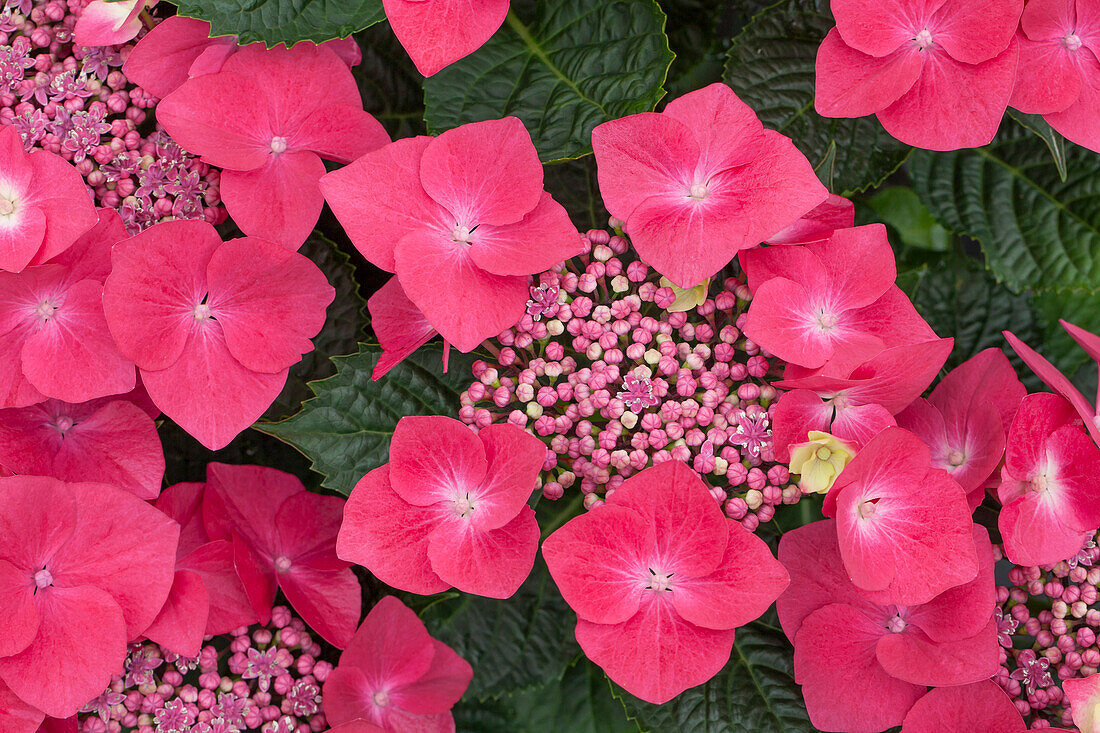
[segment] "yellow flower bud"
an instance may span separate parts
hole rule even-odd
[[[698,285],[687,289],[678,287],[663,276],[660,280],[660,287],[670,287],[675,295],[675,300],[666,310],[670,312],[685,312],[696,308],[706,300],[710,282],[709,278]]]
[[[790,446],[790,473],[800,475],[799,486],[804,494],[814,493],[823,494],[828,492],[838,476],[855,455],[856,451],[854,446],[828,433],[817,431],[809,431],[807,442]]]

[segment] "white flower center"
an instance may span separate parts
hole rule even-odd
[[[0,196],[0,216],[10,216],[14,214],[17,208],[15,200]]]
[[[454,511],[457,516],[465,518],[470,516],[476,507],[476,506],[469,493],[462,493],[455,496],[453,500],[453,505]]]
[[[658,572],[650,569],[650,585],[647,587],[657,592],[672,591],[672,579],[673,573]]]
[[[469,227],[461,225],[456,225],[453,231],[453,237],[454,241],[469,244],[472,232],[472,231]]]
[[[382,707],[388,706],[388,693],[384,691],[378,691],[373,694],[372,698],[375,705]]]
[[[1062,43],[1066,49],[1072,52],[1078,51],[1082,47],[1082,42],[1079,36],[1075,33],[1070,33],[1064,37]]]
[[[49,321],[52,317],[58,307],[47,300],[39,304],[36,308],[34,312],[37,317],[44,322]]]
[[[887,625],[887,629],[892,633],[901,633],[907,628],[908,624],[899,614],[890,618]]]
[[[285,572],[290,569],[292,562],[290,558],[284,555],[281,555],[275,559],[274,564],[275,568],[280,572]]]
[[[34,581],[38,589],[43,589],[52,585],[53,583],[53,578],[51,573],[44,568],[36,572],[34,576]]]
[[[287,149],[287,141],[284,137],[276,136],[271,139],[270,148],[272,154],[278,155],[284,153]]]
[[[960,450],[951,450],[948,454],[948,462],[950,466],[957,467],[961,466],[965,462],[966,458],[965,454]]]
[[[55,427],[59,432],[64,433],[73,427],[74,423],[73,418],[63,415],[58,417],[57,417],[54,423]]]
[[[700,201],[706,199],[709,194],[708,186],[704,183],[693,183],[689,190],[689,197]]]
[[[193,316],[196,321],[200,321],[208,319],[212,317],[212,311],[207,303],[203,302],[195,306],[193,310]]]
[[[876,502],[869,500],[861,503],[858,508],[859,516],[864,519],[870,519],[875,514],[876,508]]]
[[[920,31],[913,39],[918,49],[922,51],[927,49],[933,44],[933,40],[931,32],[927,28]]]

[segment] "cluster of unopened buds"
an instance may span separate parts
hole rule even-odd
[[[320,658],[325,650],[287,607],[274,607],[270,623],[237,629],[227,636],[208,639],[197,658],[184,658],[148,641],[131,645],[124,673],[116,678],[103,694],[87,704],[80,715],[82,733],[128,732],[147,733],[233,733],[254,729],[267,733],[303,733],[320,731],[328,728],[321,707],[321,687],[334,665]]]
[[[1002,647],[1002,668],[994,679],[1013,699],[1016,707],[1033,728],[1073,725],[1072,716],[1060,684],[1064,680],[1087,677],[1100,671],[1100,611],[1095,607],[1100,595],[1100,547],[1090,540],[1076,557],[1049,567],[1012,567],[1008,574],[1008,586],[997,587],[999,607],[996,612],[999,640]]]
[[[522,321],[486,345],[497,352],[495,363],[475,362],[475,381],[461,396],[460,418],[479,429],[497,421],[521,426],[544,440],[549,447],[543,474],[542,495],[554,501],[575,485],[583,494],[585,508],[597,506],[627,478],[650,465],[673,459],[685,461],[704,477],[726,514],[751,530],[772,518],[778,505],[797,503],[802,493],[789,479],[788,468],[774,461],[768,407],[778,393],[768,382],[776,372],[774,362],[740,332],[750,296],[747,286],[731,276],[713,288],[675,289],[633,254],[625,237],[591,229],[585,236],[585,253],[540,276]]]
[[[147,118],[158,99],[128,80],[121,68],[134,42],[120,46],[88,47],[73,43],[73,29],[85,3],[80,0],[40,2],[9,0],[0,17],[0,124],[17,127],[28,151],[39,148],[60,155],[75,165],[94,193],[97,206],[118,208],[131,235],[157,222],[173,218],[204,219],[216,224],[225,218],[219,191],[220,172],[185,152],[159,129],[154,129]]]

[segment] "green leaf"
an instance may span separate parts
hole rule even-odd
[[[573,222],[582,224],[581,229],[594,228],[603,229],[607,228],[609,215],[604,206],[598,185],[596,165],[594,156],[587,156],[581,159],[565,161],[544,167],[545,174],[544,181],[545,188],[569,213]]]
[[[1066,159],[1070,177],[1063,183],[1045,145],[1033,135],[1011,123],[1005,123],[993,144],[982,148],[949,152],[916,151],[910,160],[909,170],[915,190],[935,217],[948,230],[978,240],[993,275],[1013,290],[1056,288],[1100,289],[1100,156],[1073,145],[1067,148]]]
[[[1045,339],[1039,351],[1075,382],[1085,395],[1091,397],[1097,394],[1097,369],[1095,364],[1060,325],[1059,319],[1063,319],[1094,333],[1100,333],[1100,291],[1088,289],[1054,288],[1035,295],[1034,303],[1041,316]],[[1036,344],[1029,341],[1030,345],[1037,348]]]
[[[814,110],[815,60],[818,47],[834,23],[830,14],[828,0],[784,0],[755,17],[733,40],[729,49],[725,80],[747,104],[755,110],[764,124],[792,138],[796,145],[808,158],[830,190],[846,195],[878,185],[903,163],[910,149],[887,134],[875,118],[843,119],[822,118]]]
[[[571,733],[637,733],[639,726],[626,718],[622,706],[613,698],[607,678],[597,666],[583,658],[567,669],[560,683],[519,693],[512,698],[513,707],[516,712],[516,721],[520,728],[531,733],[543,733],[549,731],[567,731]]]
[[[441,347],[433,344],[421,348],[378,381],[371,380],[371,373],[381,351],[377,345],[360,344],[358,354],[333,358],[337,374],[309,385],[316,396],[304,403],[299,413],[281,422],[254,424],[255,429],[274,436],[296,448],[312,461],[312,469],[324,476],[322,485],[347,496],[361,476],[388,460],[389,441],[399,418],[410,415],[458,415],[459,393],[471,383],[471,356],[451,353],[449,373],[442,374]]]
[[[375,116],[394,139],[426,134],[423,119],[424,108],[422,83],[423,79],[392,31],[389,23],[383,22],[359,32],[355,36],[362,52],[362,62],[353,68],[352,72],[358,84],[365,110]]]
[[[475,674],[466,694],[468,699],[495,698],[522,690],[556,683],[581,652],[573,634],[576,618],[557,590],[540,556],[527,580],[511,599],[499,600],[451,592],[429,605],[420,615],[432,636],[449,645],[474,667]]]
[[[758,621],[737,630],[733,653],[727,666],[707,683],[687,690],[663,705],[654,705],[643,701],[616,687],[616,695],[622,702],[629,717],[637,721],[643,731],[690,733],[817,733],[809,720],[799,687],[793,679],[793,649],[780,630]]]
[[[1042,116],[1022,113],[1015,109],[1008,107],[1007,114],[1023,127],[1036,135],[1047,145],[1059,174],[1061,181],[1066,181],[1068,173],[1066,161],[1066,141]]]
[[[665,15],[654,0],[612,0],[593,3],[589,0],[548,0],[519,8],[515,2],[503,27],[481,49],[425,80],[426,121],[430,132],[437,133],[470,122],[516,116],[524,122],[543,162],[577,158],[591,152],[591,131],[598,123],[652,109],[664,93],[663,84],[673,56],[664,33]]]
[[[947,232],[938,224],[913,190],[905,187],[890,187],[877,192],[869,200],[869,204],[882,221],[897,230],[901,240],[906,245],[923,249],[942,252],[947,250],[949,245]]]
[[[269,47],[282,43],[289,45],[305,40],[320,42],[343,37],[385,19],[381,0],[178,0],[178,14],[211,22],[212,36],[238,35],[240,44],[262,41]]]

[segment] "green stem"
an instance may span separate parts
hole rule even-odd
[[[584,493],[577,491],[570,499],[568,503],[543,530],[540,541],[544,540],[551,534],[574,516],[578,509],[582,506],[584,499]]]

